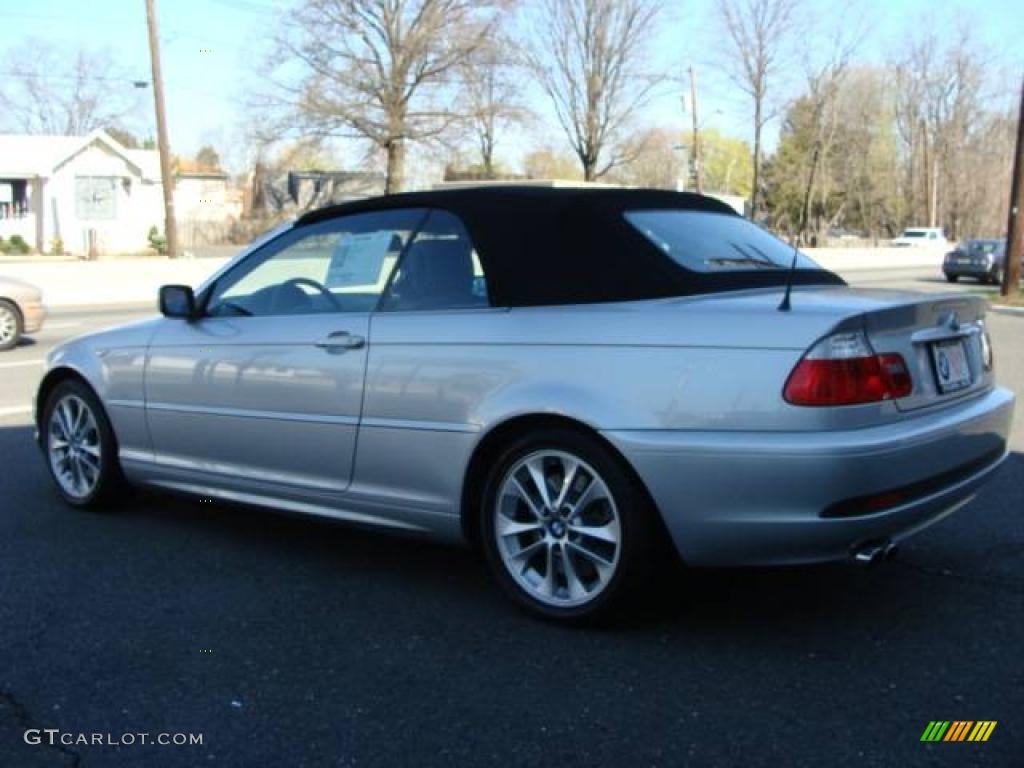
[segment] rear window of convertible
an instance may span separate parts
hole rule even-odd
[[[698,272],[713,272],[743,270],[766,270],[789,269],[793,256],[793,248],[744,218],[728,214],[691,210],[663,209],[628,211],[624,213],[625,219],[657,247],[684,268]],[[818,265],[800,252],[796,266],[800,269],[819,269]]]

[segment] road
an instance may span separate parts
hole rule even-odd
[[[59,339],[141,314],[114,309],[100,313],[58,313],[35,340],[0,359],[0,766],[318,766],[322,765],[699,766],[1020,766],[1024,748],[1024,679],[1019,651],[1024,647],[1024,434],[1019,411],[1012,458],[970,506],[911,540],[895,561],[867,570],[845,566],[686,572],[660,587],[624,627],[569,631],[530,619],[510,607],[490,584],[475,554],[310,520],[138,491],[110,514],[75,513],[58,503],[32,440],[28,409],[40,359]],[[202,733],[202,746],[37,746],[24,744],[25,728],[58,728],[67,733]],[[1000,381],[1024,395],[1024,317],[991,316]],[[929,720],[998,720],[988,743],[921,743]],[[945,290],[949,287],[917,272],[854,275],[855,284]]]

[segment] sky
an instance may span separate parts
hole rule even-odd
[[[245,90],[254,84],[253,66],[279,18],[292,2],[269,0],[157,0],[170,138],[173,152],[190,156],[204,143],[212,143],[232,169],[239,170],[247,161],[242,140],[246,116],[243,104]],[[31,56],[30,39],[43,39],[71,51],[80,47],[108,48],[133,79],[151,79],[144,0],[33,0],[0,0],[0,50],[13,48],[20,55]],[[856,58],[868,62],[881,62],[897,51],[910,32],[932,23],[939,35],[953,35],[959,20],[968,20],[995,66],[1024,75],[1024,3],[1019,0],[859,0],[867,33]],[[714,29],[715,0],[667,0],[650,55],[650,67],[683,72],[691,62],[699,71],[701,124],[749,140],[751,131],[746,103],[715,65],[722,53]],[[538,93],[532,99],[542,121],[521,136],[505,137],[498,154],[514,167],[527,146],[546,143],[563,147],[564,141]],[[638,125],[689,128],[689,114],[682,111],[678,87],[667,85],[638,118]],[[855,22],[837,10],[840,4],[826,0],[807,0],[809,22],[822,26]],[[139,91],[139,107],[127,126],[142,137],[155,134],[151,90]],[[785,89],[799,81],[800,69],[793,67]],[[777,120],[768,130],[769,147],[778,131]]]

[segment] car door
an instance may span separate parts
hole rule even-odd
[[[507,309],[491,307],[485,273],[463,222],[450,212],[433,210],[407,249],[371,323],[374,343],[370,351],[356,465],[351,495],[375,500],[386,499],[390,507],[425,514],[431,521],[422,523],[436,528],[438,515],[457,515],[463,467],[478,437],[477,408],[489,392],[504,387],[514,374],[504,360],[508,353],[495,343],[507,327]]]
[[[167,319],[151,341],[146,370],[146,413],[156,462],[166,470],[199,475],[212,484],[257,491],[266,486],[325,493],[343,491],[350,483],[367,357],[370,313],[376,306],[400,253],[426,213],[416,210],[398,210],[346,216],[291,229],[261,247],[224,273],[199,299],[203,315],[196,320]]]

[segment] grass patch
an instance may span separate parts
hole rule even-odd
[[[997,292],[988,299],[994,305],[1016,307],[1024,308],[1024,295],[1020,291],[1014,295],[1004,297]]]
[[[995,286],[991,287],[979,287],[970,289],[971,294],[982,296],[994,305],[1000,306],[1019,307],[1024,307],[1024,293],[1020,290],[1014,295],[1003,297],[1000,292],[1000,288]]]

